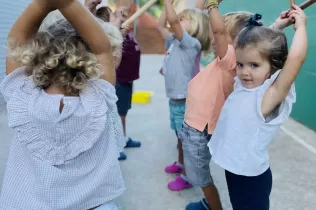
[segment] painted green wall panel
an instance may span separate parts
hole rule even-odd
[[[296,81],[297,101],[293,108],[292,117],[296,120],[315,130],[316,130],[316,3],[309,8],[305,10],[308,17],[308,24],[307,24],[309,40],[309,50],[307,59]],[[272,24],[282,11],[289,8],[289,0],[268,0],[264,1],[254,0],[253,1],[247,0],[223,0],[220,10],[222,14],[234,11],[247,11],[262,14],[263,16],[263,21],[266,26]],[[290,46],[294,32],[292,27],[290,27],[284,31],[287,35],[289,46]],[[297,4],[304,2],[304,0],[296,0]]]

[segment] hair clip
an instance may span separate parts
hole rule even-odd
[[[262,23],[261,22],[257,22],[262,19],[262,15],[258,14],[254,14],[249,20],[247,26],[247,27],[252,26],[262,26]]]

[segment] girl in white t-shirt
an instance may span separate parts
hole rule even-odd
[[[239,34],[236,45],[237,75],[233,93],[228,97],[223,108],[216,128],[209,146],[213,161],[225,169],[227,183],[231,202],[234,210],[269,210],[269,198],[272,186],[272,175],[269,165],[268,146],[273,136],[279,129],[281,125],[290,116],[292,106],[296,99],[295,88],[293,83],[306,58],[307,48],[306,15],[298,6],[292,4],[292,11],[282,14],[282,18],[290,18],[294,23],[295,33],[291,47],[288,53],[286,37],[283,32],[261,26],[257,21],[260,15],[250,21],[248,26]]]

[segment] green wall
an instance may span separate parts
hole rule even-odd
[[[316,130],[316,3],[305,10],[308,17],[308,22],[307,26],[308,30],[309,44],[308,56],[304,66],[296,80],[297,101],[293,108],[292,117],[296,120],[315,130]],[[222,14],[233,11],[247,11],[262,14],[264,24],[268,26],[273,23],[282,11],[289,8],[289,0],[267,0],[263,1],[255,0],[223,0],[220,10]],[[291,44],[294,31],[292,26],[285,30],[287,36],[289,45]],[[296,5],[305,1],[303,0],[296,0]]]

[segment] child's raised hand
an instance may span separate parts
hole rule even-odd
[[[289,13],[288,15],[290,19],[294,22],[294,30],[296,30],[300,27],[305,27],[306,25],[307,19],[305,14],[303,10],[298,6],[293,4],[292,7],[293,8]]]
[[[115,10],[115,14],[116,18],[120,19],[123,23],[124,22],[128,16],[128,11],[126,7],[118,7],[116,11]]]
[[[128,15],[128,12],[126,8],[124,7],[120,7],[111,15],[110,16],[110,22],[118,27],[121,27],[122,23],[125,21]]]
[[[288,13],[289,15],[289,10],[285,11],[284,10],[276,20],[273,25],[273,28],[277,28],[278,30],[282,30],[292,24],[292,21],[290,17],[289,19]]]
[[[97,5],[98,5],[103,1],[101,0],[85,0],[84,4],[93,14],[96,10]]]
[[[124,27],[121,27],[120,31],[121,31],[123,37],[125,37],[129,32],[129,26],[128,25]]]

